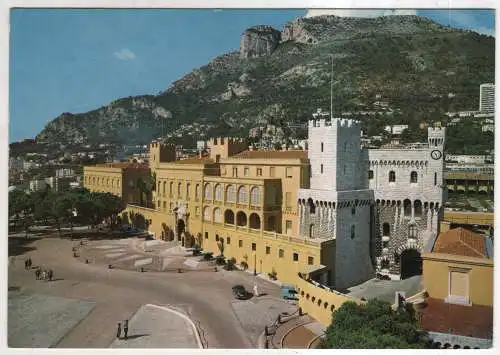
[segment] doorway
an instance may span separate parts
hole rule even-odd
[[[400,257],[401,275],[401,279],[406,279],[413,276],[422,274],[422,260],[420,252],[415,249],[407,249],[402,252]]]

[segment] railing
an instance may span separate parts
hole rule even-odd
[[[260,229],[256,229],[251,228],[247,229],[250,231],[249,232],[256,234],[259,234],[260,233]]]
[[[236,226],[236,230],[241,230],[246,231],[247,229],[247,227],[245,226]]]

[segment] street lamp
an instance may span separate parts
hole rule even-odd
[[[256,257],[256,252],[254,255],[254,276],[258,275],[257,274],[256,266],[256,262],[257,258]]]

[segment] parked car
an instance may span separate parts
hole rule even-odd
[[[296,300],[298,299],[297,295],[297,291],[294,286],[288,285],[285,285],[281,286],[281,297],[286,300]]]
[[[245,299],[248,297],[248,293],[243,285],[236,285],[232,287],[232,291],[235,298],[238,299]]]

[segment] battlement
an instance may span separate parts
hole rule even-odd
[[[175,145],[171,143],[167,143],[161,142],[154,140],[153,140],[150,145],[150,148],[159,148],[170,147],[174,147],[175,149]]]
[[[350,119],[334,118],[330,119],[332,120],[322,119],[309,120],[309,128],[318,128],[331,127],[335,125],[337,126],[335,127],[350,128],[354,128],[360,126],[360,122],[356,120]]]
[[[214,137],[216,138],[211,138],[208,142],[208,146],[219,145],[230,144],[234,144],[245,143],[247,139],[243,138],[225,137]]]

